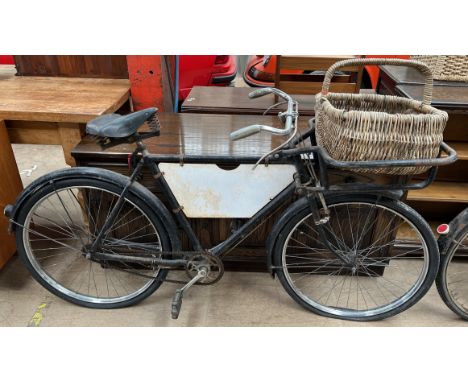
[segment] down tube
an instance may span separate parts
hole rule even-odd
[[[224,241],[211,249],[210,250],[211,254],[215,256],[219,256],[221,255],[232,247],[239,241],[246,237],[260,222],[272,213],[283,203],[295,193],[295,183],[293,182],[281,192],[244,224],[241,228],[236,231]]]

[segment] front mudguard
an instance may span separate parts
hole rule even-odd
[[[463,228],[468,224],[468,208],[466,208],[453,219],[449,224],[449,233],[446,235],[440,235],[437,242],[438,243],[439,251],[441,255],[445,255],[450,246],[453,241],[458,235]]]

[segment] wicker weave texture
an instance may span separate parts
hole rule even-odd
[[[325,81],[323,92],[316,95],[316,134],[317,142],[320,146],[324,147],[332,158],[342,161],[395,160],[408,159],[425,159],[434,158],[438,155],[440,144],[443,139],[443,133],[448,117],[447,113],[434,108],[430,106],[430,97],[432,89],[432,78],[429,71],[425,65],[411,61],[406,61],[411,66],[422,66],[427,77],[425,101],[421,102],[400,97],[375,94],[355,94],[329,93]],[[397,175],[417,174],[427,171],[427,167],[387,167],[358,170],[360,172]],[[404,65],[405,60],[395,60],[357,59],[347,61],[329,69],[331,78],[335,69],[341,65],[365,64],[377,62],[387,65],[393,64]]]
[[[430,68],[433,74],[433,78],[437,80],[452,81],[468,82],[468,56],[462,55],[420,55],[411,57],[414,59],[424,63]]]

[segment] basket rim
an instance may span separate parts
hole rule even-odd
[[[364,114],[385,116],[387,118],[395,118],[395,119],[404,117],[419,118],[426,118],[429,116],[444,118],[448,117],[447,112],[438,109],[430,105],[425,105],[420,101],[398,96],[390,95],[375,94],[338,93],[329,92],[325,95],[319,92],[316,96],[316,112],[319,108],[326,109],[324,112],[331,112],[335,111],[341,113],[342,118],[346,118],[349,115],[357,115]],[[373,101],[389,99],[402,103],[403,105],[415,110],[417,110],[421,113],[415,114],[391,113],[383,111],[347,110],[335,107],[330,101],[337,96],[344,98],[349,98],[360,99],[371,102]]]

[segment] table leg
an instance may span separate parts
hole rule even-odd
[[[8,224],[8,220],[3,214],[3,210],[6,204],[13,203],[23,188],[20,176],[4,121],[0,120],[0,172],[1,176],[0,185],[0,266],[1,269],[7,261],[16,252],[15,237],[7,233]]]
[[[85,125],[77,123],[58,123],[58,130],[61,143],[64,153],[66,163],[71,166],[77,166],[75,161],[71,154],[71,150],[80,142],[82,138],[85,134]]]

